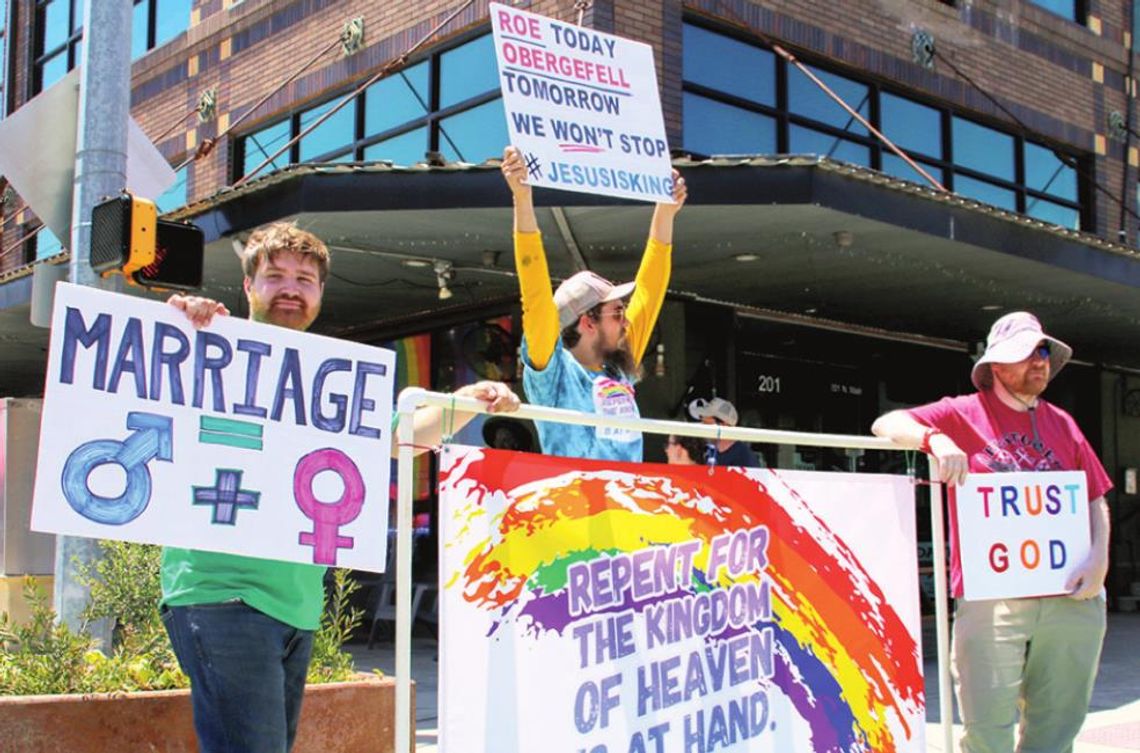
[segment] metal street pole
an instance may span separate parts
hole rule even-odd
[[[102,198],[118,194],[126,186],[127,142],[130,101],[131,30],[133,5],[131,0],[84,0],[84,36],[82,47],[70,249],[70,281],[81,285],[110,288],[92,269],[90,264],[91,210]],[[89,600],[89,591],[77,581],[77,566],[92,566],[101,557],[98,542],[88,538],[57,536],[53,601],[59,620],[73,629],[80,628],[82,613]],[[110,648],[110,625],[101,620],[101,624],[88,626],[89,632]]]

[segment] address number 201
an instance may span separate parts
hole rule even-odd
[[[766,393],[779,394],[781,391],[781,382],[779,376],[761,375],[758,378],[757,388],[759,393]]]

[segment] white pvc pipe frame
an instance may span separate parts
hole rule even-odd
[[[411,727],[412,715],[410,690],[412,617],[410,610],[412,583],[411,554],[414,435],[413,416],[416,407],[431,406],[465,412],[484,413],[486,404],[476,399],[429,391],[411,386],[400,393],[397,404],[399,419],[398,428],[396,600],[396,658],[395,751],[412,751]],[[523,403],[515,413],[497,414],[506,417],[631,430],[647,433],[685,435],[711,439],[727,439],[766,443],[899,451],[907,449],[885,439],[856,435],[826,434],[720,426],[653,419],[618,418]],[[935,482],[931,487],[931,510],[940,720],[943,733],[943,751],[953,751],[952,695],[949,670],[948,593],[944,556],[945,544],[942,510],[942,485]]]

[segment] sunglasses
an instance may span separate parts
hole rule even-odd
[[[602,310],[592,314],[592,317],[598,320],[604,317],[611,316],[620,319],[625,317],[626,313],[626,306],[620,306],[611,310]]]
[[[1051,353],[1051,349],[1049,343],[1042,343],[1034,348],[1029,357],[1030,358],[1036,358],[1044,360],[1049,360]]]

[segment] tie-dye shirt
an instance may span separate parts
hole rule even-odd
[[[524,387],[527,400],[535,404],[610,416],[639,417],[632,381],[625,375],[613,375],[584,368],[562,344],[559,319],[540,233],[514,232],[515,253],[523,310],[523,339]],[[627,311],[628,323],[627,338],[634,361],[641,362],[663,303],[671,269],[671,246],[651,238],[647,242]],[[643,444],[640,432],[606,428],[536,422],[543,454],[638,462],[643,461]]]
[[[525,338],[523,347],[525,395],[531,403],[610,416],[639,417],[633,383],[624,375],[615,377],[602,371],[594,372],[583,367],[559,341],[546,368],[537,371],[530,363]],[[643,440],[640,432],[609,428],[535,421],[543,453],[551,455],[640,462],[643,458]]]

